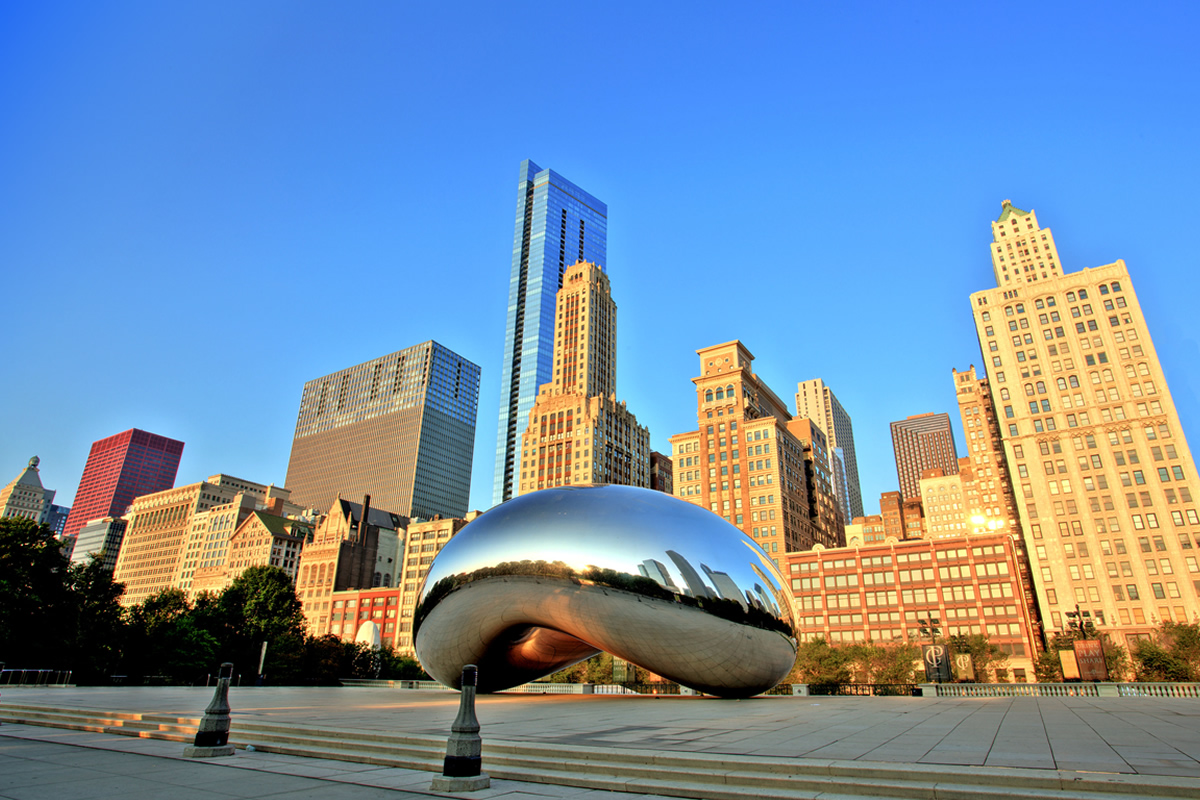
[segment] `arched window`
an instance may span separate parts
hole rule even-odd
[[[1072,388],[1079,388],[1080,384],[1077,376],[1071,375],[1069,378],[1069,383]]]
[[[1101,295],[1107,295],[1109,292],[1109,288],[1107,285],[1101,284],[1099,290]]]
[[[713,393],[711,389],[710,390],[706,390],[705,395],[705,402],[713,402]]]
[[[716,391],[715,398],[717,400],[724,400],[724,391],[722,388],[718,387]]]
[[[1025,394],[1028,396],[1032,396],[1034,393],[1034,388],[1032,384],[1025,384],[1024,386]]]
[[[1145,362],[1138,363],[1138,368],[1139,374],[1144,376],[1149,375],[1149,371],[1148,366]]]
[[[318,576],[318,584],[324,584],[325,580],[326,566],[325,564],[321,564],[319,569]]]
[[[310,575],[311,565],[305,565],[302,571],[301,576],[301,585],[307,585]]]
[[[1036,390],[1038,394],[1045,394],[1046,390],[1045,383],[1042,381],[1036,381]]]
[[[1065,390],[1068,388],[1067,383],[1065,378],[1059,377],[1056,381],[1056,385],[1059,390]]]
[[[728,399],[735,399],[734,386],[731,384],[726,387],[726,395]]]
[[[1001,388],[1001,400],[1010,400],[1010,394],[1007,388]]]
[[[372,587],[375,588],[379,587],[381,585],[382,579],[381,573],[375,572],[373,576]]]
[[[1100,383],[1100,376],[1098,372],[1090,372],[1089,375],[1092,384],[1095,385]]]
[[[1105,382],[1113,382],[1113,374],[1111,369],[1103,369],[1103,378]]]
[[[385,573],[383,576],[383,581],[382,583],[383,587],[391,587],[391,577],[390,573]]]
[[[1119,282],[1113,282],[1111,285],[1113,292],[1118,292],[1122,291]]]
[[[1079,300],[1085,300],[1089,298],[1087,294],[1086,289],[1079,289]]]

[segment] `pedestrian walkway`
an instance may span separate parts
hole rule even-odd
[[[429,791],[432,773],[310,758],[240,751],[236,756],[202,761],[181,758],[182,747],[176,743],[20,725],[0,725],[0,799],[5,800],[189,800],[248,800],[274,798],[281,800],[405,800],[452,796]],[[627,794],[493,779],[491,788],[468,795],[483,800],[662,800],[656,796]]]
[[[510,695],[478,696],[477,709],[486,754],[540,746],[542,756],[507,756],[493,767],[511,781],[493,778],[493,788],[470,797],[546,798],[630,798],[651,796],[600,791],[596,787],[670,794],[670,781],[684,780],[689,770],[744,775],[750,763],[763,771],[761,780],[798,784],[802,772],[814,797],[842,782],[857,780],[859,797],[872,794],[871,783],[912,779],[939,798],[948,782],[975,781],[998,790],[1018,780],[1053,797],[1059,785],[1091,783],[1093,791],[1130,793],[1154,785],[1159,796],[1200,797],[1200,700],[1135,698],[1015,698],[763,697],[741,700],[670,696]],[[394,760],[389,764],[361,764],[310,757],[339,738],[343,754],[361,739],[365,751],[401,737],[427,737],[425,758],[436,764],[458,706],[457,692],[354,688],[233,688],[230,692],[233,740],[245,746],[271,730],[286,729],[298,743],[281,753],[241,751],[231,759],[200,763],[180,760],[180,743],[7,724],[0,726],[0,758],[24,759],[28,782],[10,787],[9,762],[0,760],[0,798],[35,800],[45,780],[77,784],[52,793],[54,800],[105,796],[87,790],[115,786],[111,794],[162,796],[164,774],[193,794],[168,793],[167,797],[271,797],[276,794],[322,797],[430,796],[431,772],[404,768],[421,764]],[[211,689],[163,687],[10,690],[0,700],[0,718],[23,705],[198,718],[211,696]],[[565,786],[562,773],[534,775],[547,758],[579,754],[600,777],[587,788]],[[105,771],[104,761],[55,760],[65,746],[103,749],[126,765],[103,775],[77,773],[76,769]],[[133,768],[129,759],[171,759],[167,766]],[[61,774],[44,767],[56,762],[71,768]],[[9,752],[16,739],[28,750]]]

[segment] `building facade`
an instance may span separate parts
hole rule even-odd
[[[127,526],[114,571],[114,580],[127,586],[120,602],[124,605],[135,605],[161,590],[174,587],[190,592],[189,578],[196,568],[210,565],[220,542],[211,535],[235,528],[238,516],[249,513],[253,501],[265,502],[270,487],[218,473],[204,481],[135,498],[126,515]],[[207,513],[216,507],[223,507],[216,521]],[[238,498],[239,493],[247,498],[245,502]]]
[[[44,489],[40,478],[39,457],[33,456],[20,474],[0,490],[0,518],[18,518],[31,520],[44,525],[56,491]]]
[[[85,564],[93,557],[98,558],[107,572],[114,572],[127,524],[126,519],[108,517],[97,520],[90,521],[81,528],[74,543],[71,558],[72,563]]]
[[[670,456],[651,450],[650,457],[650,488],[669,494],[674,494],[673,463]]]
[[[692,380],[696,388],[698,429],[670,437],[675,468],[675,496],[713,511],[751,536],[778,564],[786,552],[810,549],[813,545],[840,546],[845,533],[843,524],[835,530],[822,528],[813,522],[821,516],[808,504],[810,496],[803,443],[787,427],[793,419],[784,403],[752,371],[753,354],[737,340],[699,350],[700,375]]]
[[[1164,620],[1192,621],[1200,614],[1200,480],[1125,262],[1062,273],[1050,231],[1039,227],[1034,213],[1021,211],[1005,200],[1000,219],[993,223],[992,255],[998,286],[970,295],[981,347],[989,364],[991,400],[997,410],[1008,469],[1013,478],[1018,512],[1047,633],[1064,630],[1067,611],[1088,611],[1099,626],[1123,644],[1149,635]]]
[[[980,379],[973,365],[965,372],[952,371],[968,452],[965,460],[970,464],[974,477],[974,486],[968,486],[967,490],[978,494],[979,515],[983,517],[983,526],[991,530],[1005,529],[1020,537],[1020,522],[1012,481],[1005,456],[1000,424],[992,398],[990,382],[986,377]],[[964,469],[964,459],[960,459],[960,471]]]
[[[943,636],[984,634],[1010,658],[998,679],[1033,680],[1035,658],[1041,648],[1036,634],[1036,614],[1029,604],[1019,565],[1021,542],[1014,537],[995,533],[969,537],[900,541],[890,538],[881,543],[786,554],[784,572],[791,580],[801,638],[808,641],[819,636],[833,643],[921,641],[921,619],[938,618]]]
[[[835,485],[844,518],[848,520],[863,515],[863,506],[851,418],[839,401],[821,378],[799,382],[796,395],[796,416],[814,419],[827,437]]]
[[[905,500],[920,498],[919,483],[922,472],[929,469],[939,468],[947,475],[955,474],[958,469],[958,456],[949,416],[945,413],[923,413],[890,424],[900,491]]]
[[[369,496],[361,504],[337,498],[328,513],[319,520],[311,541],[301,551],[296,588],[310,633],[315,636],[342,632],[342,622],[339,616],[337,632],[330,628],[334,593],[372,588],[391,589],[395,585],[404,555],[401,537],[409,521],[406,517],[374,507]]]
[[[403,516],[462,516],[468,507],[480,374],[479,367],[432,340],[323,377],[308,381],[304,386],[286,478],[293,502],[325,513],[339,496],[372,496],[380,507],[392,509]]]
[[[559,328],[553,348],[554,362],[551,382],[541,386],[522,438],[516,493],[522,494],[553,486],[603,483],[650,487],[650,436],[647,428],[638,424],[635,416],[616,396],[616,305],[611,296],[608,277],[598,265],[581,261],[567,269],[558,293],[554,320]]]
[[[183,442],[138,429],[131,429],[93,442],[63,533],[64,537],[75,536],[84,524],[102,518],[123,516],[136,498],[166,490],[174,486],[184,446]]]
[[[557,174],[526,159],[520,167],[503,362],[492,503],[499,504],[519,493],[518,476],[522,459],[522,436],[541,386],[551,381],[554,371],[555,321],[556,296],[568,267],[578,261],[588,261],[604,268],[606,257],[607,205]],[[460,512],[447,516],[462,516],[466,505]]]

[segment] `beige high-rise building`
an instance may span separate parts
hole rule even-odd
[[[582,260],[565,271],[556,302],[553,381],[541,386],[522,438],[518,495],[553,486],[589,484],[616,484],[650,487],[650,445],[649,432],[616,396],[616,305],[611,296],[609,279],[600,266]]]
[[[342,591],[394,587],[404,555],[402,537],[409,521],[406,517],[371,506],[369,495],[361,505],[338,497],[329,512],[319,520],[311,542],[304,546],[298,563],[296,587],[310,634],[316,636],[344,632],[354,635],[353,617],[343,618],[341,607],[334,605],[333,594]],[[331,621],[336,622],[336,630],[331,628]]]
[[[39,523],[45,522],[48,511],[55,495],[55,490],[46,490],[41,483],[39,472],[40,459],[36,455],[30,459],[26,468],[14,479],[0,490],[0,518],[18,518],[29,519]]]
[[[676,496],[715,512],[754,538],[779,564],[782,553],[810,549],[816,544],[837,547],[844,538],[844,525],[825,530],[813,522],[821,516],[810,505],[804,445],[788,428],[792,418],[786,406],[752,370],[753,355],[737,340],[698,350],[701,374],[692,380],[696,387],[698,430],[672,435]]]
[[[275,491],[285,491],[218,473],[204,481],[135,498],[125,518],[128,523],[114,572],[114,581],[126,584],[126,590],[120,601],[125,605],[135,605],[161,590],[172,587],[190,591],[190,579],[196,568],[212,565],[224,549],[221,534],[227,539],[240,521],[253,511],[256,503],[263,503]],[[215,518],[207,512],[221,506],[222,510]]]
[[[963,472],[947,476],[942,469],[930,469],[923,472],[919,483],[924,521],[927,538],[944,538],[952,536],[962,536],[971,532],[970,521],[971,514],[968,504]]]
[[[968,453],[965,459],[970,465],[974,474],[974,486],[968,486],[967,490],[978,494],[979,515],[983,520],[975,520],[975,526],[993,530],[1004,529],[1020,537],[1020,522],[1011,478],[1005,457],[1000,425],[992,399],[990,381],[986,378],[979,378],[973,365],[965,373],[952,370]],[[960,472],[964,467],[964,459],[960,459]]]
[[[970,296],[981,345],[989,362],[991,397],[996,408],[1046,632],[1064,630],[1066,611],[1083,610],[1120,641],[1146,636],[1162,620],[1190,621],[1200,615],[1200,522],[1197,511],[1200,480],[1124,261],[1061,275],[1050,230],[1039,228],[1034,214],[1016,209],[1006,200],[999,220],[993,224],[992,255],[998,286]]]

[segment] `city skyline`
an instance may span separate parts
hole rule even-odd
[[[123,12],[96,8],[54,23],[38,9],[8,9],[0,37],[8,73],[28,76],[3,88],[15,124],[0,133],[11,177],[0,190],[0,263],[12,265],[12,297],[50,297],[9,311],[3,323],[11,341],[35,336],[38,346],[16,356],[0,404],[0,460],[13,475],[35,453],[61,504],[71,505],[91,441],[134,426],[189,442],[178,472],[182,485],[219,472],[281,484],[303,382],[416,342],[434,338],[482,367],[470,509],[490,505],[509,258],[512,169],[526,158],[549,165],[610,204],[607,271],[622,288],[619,384],[661,453],[670,434],[690,427],[695,349],[735,338],[752,342],[766,382],[780,391],[817,375],[834,388],[853,421],[866,513],[874,513],[879,492],[897,488],[887,424],[912,414],[955,410],[951,369],[984,368],[965,298],[990,282],[989,229],[1006,197],[1055,229],[1065,271],[1127,261],[1186,433],[1200,436],[1200,376],[1189,247],[1198,166],[1193,154],[1197,57],[1184,44],[1192,9],[1160,9],[1128,18],[1116,7],[1088,20],[1085,37],[1063,37],[1074,16],[1049,9],[1018,51],[1009,50],[1017,23],[962,9],[928,21],[885,10],[877,26],[852,31],[826,9],[803,22],[782,9],[764,44],[730,36],[731,62],[684,69],[681,55],[735,19],[689,20],[665,49],[634,38],[628,53],[615,23],[560,14],[555,29],[575,36],[587,25],[610,58],[553,80],[545,96],[562,124],[519,126],[520,112],[459,94],[486,67],[479,98],[513,80],[527,66],[482,31],[517,27],[490,10],[443,56],[410,39],[449,22],[435,13],[369,9],[333,16],[303,9],[288,19],[295,36],[279,37],[269,10]],[[296,290],[338,276],[364,324],[332,327],[302,322],[314,306]],[[1013,79],[1054,97],[1051,117],[995,113],[1006,61],[1021,64]],[[234,324],[252,352],[259,342],[282,346],[283,356],[215,379],[228,354],[203,348]],[[220,301],[229,289],[295,299],[296,324],[281,338],[275,318]],[[837,52],[852,40],[876,57],[857,67]],[[793,66],[782,42],[799,32],[810,45]],[[738,195],[712,179],[737,165]],[[1092,62],[1107,47],[1131,54],[1119,64]],[[461,58],[466,71],[422,69],[422,57],[439,66]],[[812,88],[803,71],[816,70],[828,88]],[[399,97],[406,111],[388,114],[380,106]],[[725,155],[731,144],[749,154],[738,163]],[[649,74],[647,93],[629,88]],[[937,231],[913,245],[932,221]]]

